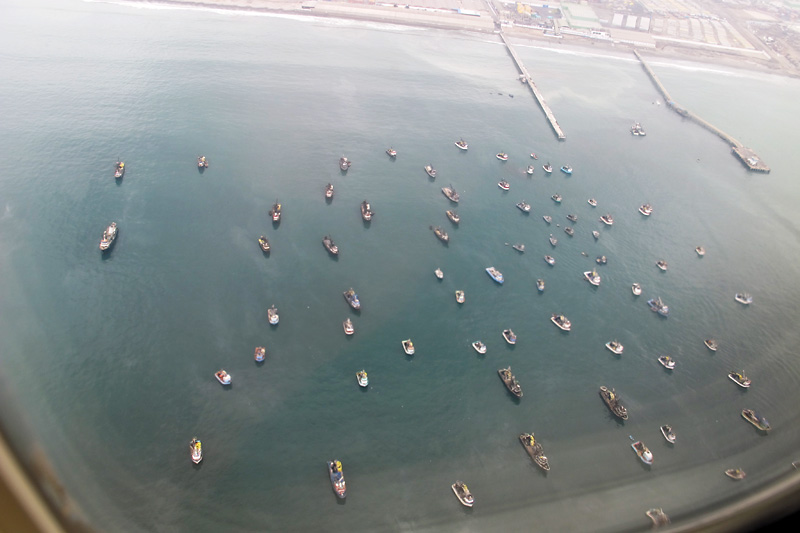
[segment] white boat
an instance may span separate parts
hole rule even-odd
[[[600,221],[607,225],[611,226],[614,223],[613,218],[610,214],[605,214],[600,217]]]
[[[531,205],[524,200],[516,204],[516,205],[519,209],[525,213],[529,213],[531,210]]]
[[[436,177],[436,170],[430,165],[426,165],[424,168],[429,177],[434,178]]]
[[[753,299],[751,295],[745,292],[743,293],[736,293],[734,298],[738,302],[744,305],[748,305],[752,303]]]
[[[277,325],[279,322],[279,317],[277,309],[273,304],[268,310],[268,315],[269,323],[272,325]]]
[[[599,239],[600,233],[598,231],[594,230],[593,229],[592,234],[595,239],[595,240]]]
[[[728,375],[729,379],[730,379],[738,385],[743,388],[749,388],[751,384],[751,381],[745,374],[743,370],[741,373],[735,371],[731,371]]]
[[[636,282],[632,284],[632,291],[635,296],[639,296],[642,292],[642,288],[640,284]]]
[[[571,331],[571,323],[569,319],[562,314],[551,314],[551,321],[559,328],[564,331]]]
[[[639,211],[642,215],[649,216],[652,214],[653,210],[652,206],[648,203],[649,204],[644,204],[640,206]]]
[[[676,442],[676,436],[672,429],[670,425],[661,425],[660,430],[665,439],[670,443],[673,444]]]
[[[455,292],[455,296],[457,303],[462,304],[465,302],[465,295],[463,290],[456,290]]]
[[[702,246],[697,246],[695,249],[695,250],[699,257],[700,256],[704,256],[706,252],[705,248]]]
[[[468,150],[468,143],[462,139],[459,139],[461,140],[455,142],[455,145],[460,149],[465,151]]]
[[[125,170],[125,163],[119,160],[116,164],[115,171],[115,175],[114,173],[115,178],[122,178],[124,174]]]
[[[474,498],[467,486],[464,482],[460,481],[456,481],[451,487],[454,493],[458,499],[464,506],[468,507],[472,507],[474,503]]]
[[[362,370],[356,373],[357,379],[358,384],[362,387],[367,387],[369,383],[368,376],[365,370],[362,369]]]
[[[503,152],[496,154],[497,159],[501,160],[502,161],[507,161],[508,159],[508,154],[507,154]]]
[[[550,224],[552,221],[552,217],[548,215],[543,215],[543,220],[548,224]]]
[[[529,175],[533,175],[534,171],[534,167],[531,165],[529,165],[526,170],[526,173]]]
[[[512,345],[516,343],[517,338],[516,336],[511,329],[505,329],[507,330],[503,330],[502,334],[507,343]]]
[[[437,268],[434,272],[437,279],[442,280],[444,276],[443,271],[439,268]]]
[[[264,347],[256,347],[254,353],[254,360],[257,362],[262,362],[265,360],[266,352],[266,348]]]
[[[669,370],[674,370],[676,363],[674,359],[670,355],[658,356],[658,362],[663,366]]]
[[[563,198],[560,196],[561,195],[557,193],[553,195],[552,194],[551,198],[554,202],[559,203],[561,203]]]
[[[480,354],[485,354],[487,350],[487,349],[486,345],[479,340],[476,341],[472,343],[472,347]]]
[[[653,465],[653,454],[641,441],[637,441],[632,443],[631,447],[632,447],[642,462],[648,465]],[[631,435],[631,440],[633,440]]]
[[[103,235],[99,244],[99,249],[102,251],[107,251],[113,244],[116,238],[117,234],[117,226],[116,222],[113,222],[104,230]]]
[[[585,278],[591,285],[595,286],[599,286],[601,282],[601,278],[599,274],[594,270],[592,271],[587,271],[583,273]]]
[[[740,480],[746,478],[746,473],[742,469],[738,468],[734,469],[729,469],[724,472],[729,477],[735,480]]]
[[[343,328],[346,335],[352,335],[354,332],[354,327],[352,322],[350,318],[347,318],[343,323]]]
[[[190,442],[190,453],[191,459],[194,464],[197,464],[201,462],[203,458],[202,447],[201,441],[195,436]]]
[[[595,261],[596,261],[597,264],[606,264],[607,262],[607,257],[604,255],[597,257]]]
[[[622,344],[615,340],[605,343],[605,347],[614,353],[614,354],[619,355],[623,353],[624,348]]]
[[[413,355],[415,352],[415,348],[411,339],[407,339],[402,341],[402,344],[404,352],[408,355]]]
[[[521,253],[524,253],[525,249],[525,245],[520,243],[516,243],[512,245],[512,247],[513,249]]]
[[[224,369],[222,369],[215,372],[215,376],[218,381],[223,385],[230,385],[232,381],[231,375],[227,373]]]
[[[539,292],[543,292],[545,287],[545,283],[543,279],[539,278],[541,279],[537,279],[536,285],[537,283],[537,289]]]
[[[597,202],[596,199],[592,198],[588,198],[587,202],[590,206],[595,207],[597,206]]]
[[[550,244],[554,247],[556,246],[558,242],[557,238],[554,237],[553,234],[550,234],[549,239]]]
[[[492,266],[485,269],[488,275],[495,281],[500,284],[504,284],[504,278],[502,273],[494,267]]]
[[[660,260],[656,262],[657,267],[661,270],[663,271],[667,271],[668,267],[668,263],[664,260]]]
[[[548,255],[546,255],[545,254],[544,259],[550,266],[554,266],[555,264],[555,260],[552,256]]]
[[[646,515],[652,520],[654,528],[667,525],[670,523],[670,519],[664,512],[662,508],[652,508],[646,511]]]
[[[390,148],[386,150],[386,152],[390,157],[395,158],[397,155],[397,151],[390,147]]]
[[[505,191],[508,191],[510,188],[510,184],[505,180],[500,180],[502,181],[498,182],[498,187]]]
[[[549,174],[552,173],[552,166],[549,162],[543,165],[543,167],[544,171]]]
[[[563,165],[560,170],[566,174],[572,174],[573,170],[571,166],[567,165]]]
[[[705,342],[704,343],[709,350],[716,352],[718,348],[718,343],[716,340],[712,339],[707,339],[703,341]]]

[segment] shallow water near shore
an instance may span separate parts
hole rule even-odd
[[[677,101],[755,149],[773,167],[770,175],[749,174],[720,139],[667,109],[638,63],[522,46],[518,50],[568,136],[559,144],[503,47],[484,36],[431,30],[377,31],[377,24],[224,15],[203,10],[149,10],[102,3],[19,3],[5,7],[0,96],[5,111],[0,164],[0,376],[17,397],[59,476],[88,519],[101,531],[506,530],[584,531],[648,529],[647,508],[662,507],[674,520],[745,495],[787,474],[796,452],[800,364],[796,356],[800,265],[799,156],[792,146],[800,108],[797,80],[740,72],[727,76],[654,60],[651,65]],[[552,464],[546,475],[532,463],[516,437],[534,431]],[[615,420],[597,395],[600,384],[616,388],[631,415],[624,424]],[[346,502],[338,502],[327,479],[326,460],[341,459],[349,489]],[[447,221],[441,187],[452,184],[460,194],[458,228]],[[775,428],[764,437],[740,417],[743,407],[761,411]],[[525,393],[515,402],[496,374],[510,364]],[[464,479],[477,499],[472,510],[460,507],[449,486]],[[629,434],[650,446],[656,462],[647,469],[631,451]],[[609,257],[597,289],[581,279],[599,254]],[[102,255],[96,245],[109,222],[120,224],[113,251]],[[195,434],[203,441],[204,462],[193,468],[186,445]],[[645,300],[660,296],[672,309],[668,320],[649,311]],[[358,315],[349,309],[341,293],[353,286],[364,306]],[[725,375],[744,368],[754,386],[740,390]],[[569,316],[573,331],[564,334],[549,322],[551,312]],[[320,240],[329,233],[341,250],[338,260],[328,256]],[[283,221],[273,226],[267,213],[276,198],[283,204]],[[358,205],[367,198],[376,213],[371,224],[361,221]],[[737,466],[749,473],[745,483],[733,483],[722,471]],[[221,367],[232,373],[233,386],[223,389],[212,376]],[[669,423],[679,437],[672,447],[661,437],[658,426]],[[615,358],[603,345],[614,338],[625,344],[624,355]],[[732,300],[735,292],[750,291],[756,301],[747,308]],[[126,162],[126,177],[115,183],[112,166],[119,157]],[[492,265],[503,272],[506,282],[498,286],[483,271]],[[671,374],[655,360],[665,353],[678,361]],[[563,233],[569,213],[578,215],[574,238]],[[634,121],[642,122],[648,136],[635,139],[628,131]],[[451,237],[445,247],[429,227],[442,225]],[[258,235],[267,235],[273,250],[267,257],[257,246]],[[278,306],[280,325],[267,325],[267,307]],[[519,336],[512,348],[500,336],[508,326]],[[412,337],[417,353],[408,358],[399,343]],[[370,388],[358,388],[355,372],[368,371]],[[341,322],[351,316],[357,333],[346,338]],[[346,175],[336,165],[343,153],[354,162]],[[253,361],[253,349],[268,348],[263,366]],[[469,346],[477,338],[489,346],[483,357]],[[194,163],[202,153],[211,166],[200,174]],[[715,354],[702,344],[709,336],[721,343]],[[655,206],[651,218],[637,213],[643,202]],[[514,207],[522,199],[533,205],[529,216]],[[604,212],[614,214],[612,228],[597,221]],[[471,147],[464,153],[452,144],[463,136]],[[330,181],[336,196],[327,204],[323,192]],[[466,304],[455,303],[454,290],[465,290]],[[565,163],[575,168],[570,178],[556,170]],[[435,181],[424,173],[426,163],[438,169]],[[632,296],[631,283],[642,283],[643,296]],[[548,161],[557,169],[549,176],[540,167]]]

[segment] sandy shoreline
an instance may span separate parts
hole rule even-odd
[[[202,8],[339,19],[394,24],[412,27],[495,34],[498,30],[492,15],[486,8],[486,4],[473,2],[467,6],[474,12],[480,12],[480,16],[471,16],[457,13],[454,6],[462,5],[462,0],[441,0],[437,3],[442,7],[427,8],[407,7],[403,4],[359,4],[344,2],[313,0],[302,1],[290,0],[124,0],[128,2],[170,6]],[[732,51],[719,51],[688,46],[664,45],[640,51],[649,59],[671,59],[716,66],[728,69],[754,71],[798,78],[796,73],[785,70],[775,61],[744,56]],[[503,28],[504,34],[515,42],[541,45],[546,48],[566,47],[591,51],[602,55],[625,56],[632,53],[634,46],[567,35],[557,39],[546,35],[540,30],[515,26]],[[473,8],[483,6],[482,10]]]

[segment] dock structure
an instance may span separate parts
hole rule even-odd
[[[566,136],[560,126],[552,111],[521,60],[512,46],[507,40],[504,34],[500,31],[500,36],[516,65],[520,73],[520,80],[527,84],[548,120],[559,140],[565,140]]]
[[[719,137],[728,143],[731,147],[732,152],[748,169],[755,171],[769,173],[770,169],[768,165],[762,161],[755,151],[745,146],[739,141],[720,129],[683,107],[672,99],[668,92],[650,67],[642,57],[637,50],[633,51],[643,68],[665,100],[666,105],[682,116],[688,118]]]

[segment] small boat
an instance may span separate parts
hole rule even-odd
[[[339,252],[338,246],[333,242],[330,236],[327,235],[323,237],[322,242],[327,251],[332,255],[336,256]]]
[[[265,360],[266,352],[266,348],[264,347],[256,347],[254,353],[254,360],[257,362],[262,362]]]
[[[569,319],[562,314],[551,314],[551,321],[559,328],[564,331],[571,331],[571,323]]]
[[[660,316],[667,317],[669,316],[669,307],[665,304],[663,302],[660,297],[655,299],[649,299],[647,302],[652,312],[657,312]]]
[[[718,342],[714,339],[708,339],[704,340],[704,343],[708,349],[715,352],[718,348]]]
[[[391,158],[395,158],[397,155],[397,151],[390,147],[390,148],[386,150],[387,156],[388,154]]]
[[[672,429],[670,425],[662,425],[660,428],[661,433],[668,442],[675,445],[676,440],[676,436]]]
[[[583,273],[585,278],[591,285],[595,286],[599,286],[601,282],[601,276],[594,270],[591,271],[587,271]]]
[[[645,130],[643,128],[640,123],[636,122],[631,128],[631,134],[635,136],[645,136],[646,134]]]
[[[670,524],[670,520],[661,508],[652,508],[646,511],[646,515],[653,521],[653,527],[658,527]]]
[[[541,279],[537,279],[536,285],[539,292],[543,292],[545,287],[545,283],[543,279],[539,278]]]
[[[768,421],[753,410],[748,409],[744,409],[741,413],[743,418],[752,424],[760,430],[765,432],[769,431],[771,427]]]
[[[733,371],[731,371],[728,375],[729,378],[741,387],[745,388],[749,388],[751,384],[751,380],[745,375],[743,370],[741,373]]]
[[[668,370],[674,370],[676,364],[675,360],[668,355],[658,356],[658,362]]]
[[[594,230],[593,229],[592,234],[595,239],[595,240],[599,239],[600,233],[598,231]]]
[[[498,187],[505,191],[508,191],[510,188],[510,184],[505,180],[500,180],[502,181],[498,182]]]
[[[704,256],[706,252],[705,248],[702,246],[697,246],[695,249],[695,250],[699,257],[700,256]]]
[[[362,369],[362,370],[356,373],[358,385],[362,387],[367,387],[369,383],[368,376],[365,370]]]
[[[373,217],[374,213],[369,203],[365,199],[361,204],[360,208],[361,210],[362,217],[364,221],[371,221],[372,217]]]
[[[437,279],[442,280],[444,276],[443,271],[439,268],[437,268],[434,272]]]
[[[743,470],[739,468],[729,469],[724,472],[727,476],[735,480],[740,480],[745,478],[746,474]]]
[[[117,234],[117,226],[116,222],[112,222],[104,231],[101,240],[99,244],[99,249],[102,251],[106,251],[112,246],[115,241]]]
[[[554,247],[556,246],[558,242],[557,238],[554,237],[553,234],[550,234],[549,239],[550,244]]]
[[[649,216],[652,214],[653,210],[652,206],[648,203],[649,204],[644,204],[640,206],[639,211],[642,215]]]
[[[272,325],[277,325],[279,322],[279,317],[277,308],[273,305],[268,309],[268,316],[269,324]]]
[[[642,288],[640,284],[638,283],[633,283],[632,286],[632,291],[635,296],[639,296],[642,292]]]
[[[465,151],[468,150],[468,143],[462,139],[458,141],[455,142],[455,145],[460,149]]]
[[[516,204],[516,205],[519,209],[525,213],[529,213],[531,210],[531,205],[524,200]]]
[[[532,159],[537,160],[538,160],[538,156],[534,153],[531,153],[530,156]]]
[[[745,292],[746,293],[736,293],[734,297],[736,301],[744,305],[749,305],[753,302],[753,298],[750,294]]]
[[[614,223],[612,215],[608,214],[607,214],[600,216],[600,221],[607,225],[611,226]]]
[[[595,207],[597,206],[597,202],[596,199],[592,198],[588,198],[587,202],[590,206]]]
[[[510,329],[506,329],[504,330],[503,330],[502,334],[507,343],[512,345],[516,343],[517,338],[513,331]]]
[[[118,179],[123,177],[125,170],[125,163],[121,161],[117,161],[115,166],[115,170],[114,177]]]
[[[424,169],[428,175],[432,178],[436,178],[436,170],[430,165],[425,165]]]
[[[547,224],[551,224],[552,220],[552,217],[548,215],[543,215],[543,219]]]
[[[329,182],[326,186],[325,191],[325,198],[328,199],[332,199],[334,194],[334,186],[330,183]]]
[[[578,218],[577,215],[573,214],[569,214],[565,217],[572,222],[577,222]]]
[[[661,270],[663,271],[667,271],[668,267],[668,263],[664,260],[660,260],[656,262],[657,267]]]
[[[272,208],[269,212],[270,216],[271,216],[274,223],[280,222],[282,205],[276,200],[272,207]]]
[[[563,165],[561,168],[561,171],[568,175],[572,174],[573,170],[571,166],[567,165]]]
[[[552,166],[549,162],[543,165],[543,167],[544,171],[549,174],[552,173],[553,168],[552,167]]]
[[[412,355],[415,353],[415,349],[413,343],[410,338],[402,341],[402,344],[404,352],[408,355]]]
[[[232,381],[231,375],[227,373],[224,369],[222,369],[215,372],[215,376],[218,381],[223,385],[230,385]]]
[[[545,471],[549,471],[550,469],[549,463],[547,458],[544,454],[543,449],[540,443],[536,441],[533,433],[524,433],[519,436],[519,440],[529,455],[536,464]]]
[[[487,350],[487,349],[486,345],[479,340],[476,341],[472,343],[472,347],[480,354],[485,354]]]
[[[339,499],[344,499],[346,496],[346,484],[343,473],[342,463],[337,460],[327,462],[330,480],[334,491]]]
[[[199,168],[203,169],[204,168],[208,168],[209,164],[208,159],[204,156],[199,156],[197,161],[198,167]]]
[[[485,269],[488,275],[496,282],[500,284],[504,284],[504,278],[502,273],[493,266]]]
[[[596,261],[597,264],[607,264],[607,257],[604,255],[597,257],[595,261]]]
[[[457,303],[462,304],[465,302],[465,294],[463,290],[456,290],[455,292],[455,296]]]
[[[562,198],[559,193],[558,195],[557,193],[553,195],[552,194],[551,198],[553,201],[557,203],[561,203],[562,202]]]
[[[458,499],[464,506],[468,507],[472,507],[474,504],[474,498],[467,486],[464,482],[459,480],[452,484],[451,487],[453,491]]]
[[[201,462],[203,458],[202,447],[201,441],[197,437],[193,437],[193,438],[190,442],[190,456],[193,463],[197,464]]]
[[[360,310],[361,305],[358,296],[352,288],[351,288],[346,291],[345,290],[343,294],[345,298],[352,308],[356,310]]]
[[[352,163],[346,157],[342,156],[339,161],[339,166],[341,171],[347,171],[350,167]]]
[[[446,210],[446,214],[449,220],[455,224],[459,224],[460,222],[460,217],[456,211],[450,210]]]
[[[446,231],[445,231],[439,226],[435,226],[437,227],[432,227],[432,229],[437,238],[439,238],[441,241],[446,243],[449,242],[449,236]]]
[[[523,392],[519,383],[516,379],[512,372],[510,367],[503,369],[498,369],[498,373],[500,377],[510,392],[518,398],[523,397]]]
[[[454,188],[450,185],[441,189],[444,195],[451,201],[455,203],[459,202],[460,197]]]
[[[570,236],[573,236],[574,234],[574,230],[572,227],[568,226],[567,225],[564,229],[565,233],[566,233]]]
[[[624,346],[616,340],[605,343],[605,347],[613,353],[617,355],[622,355],[624,348]]]
[[[270,245],[266,237],[262,235],[262,236],[259,237],[258,241],[259,245],[263,252],[269,252],[270,250]]]
[[[497,154],[496,155],[497,159],[501,160],[502,161],[506,161],[508,160],[508,156],[506,153],[502,152]]]
[[[534,167],[531,165],[529,165],[526,170],[526,173],[529,175],[533,175],[534,173]]]
[[[552,256],[548,255],[546,255],[545,254],[544,259],[550,266],[554,266],[555,264],[555,260]]]
[[[628,418],[627,410],[621,403],[620,399],[613,388],[609,390],[606,386],[600,386],[600,394],[601,398],[614,415],[623,420],[627,420]]]
[[[634,450],[642,462],[648,465],[653,465],[653,455],[651,451],[640,441],[634,441],[631,446]],[[633,440],[631,435],[631,440]]]
[[[354,327],[352,322],[350,318],[347,318],[343,323],[343,328],[346,335],[352,335],[354,332]]]
[[[516,243],[512,245],[512,247],[513,249],[521,253],[524,253],[525,249],[525,245],[520,243]]]

